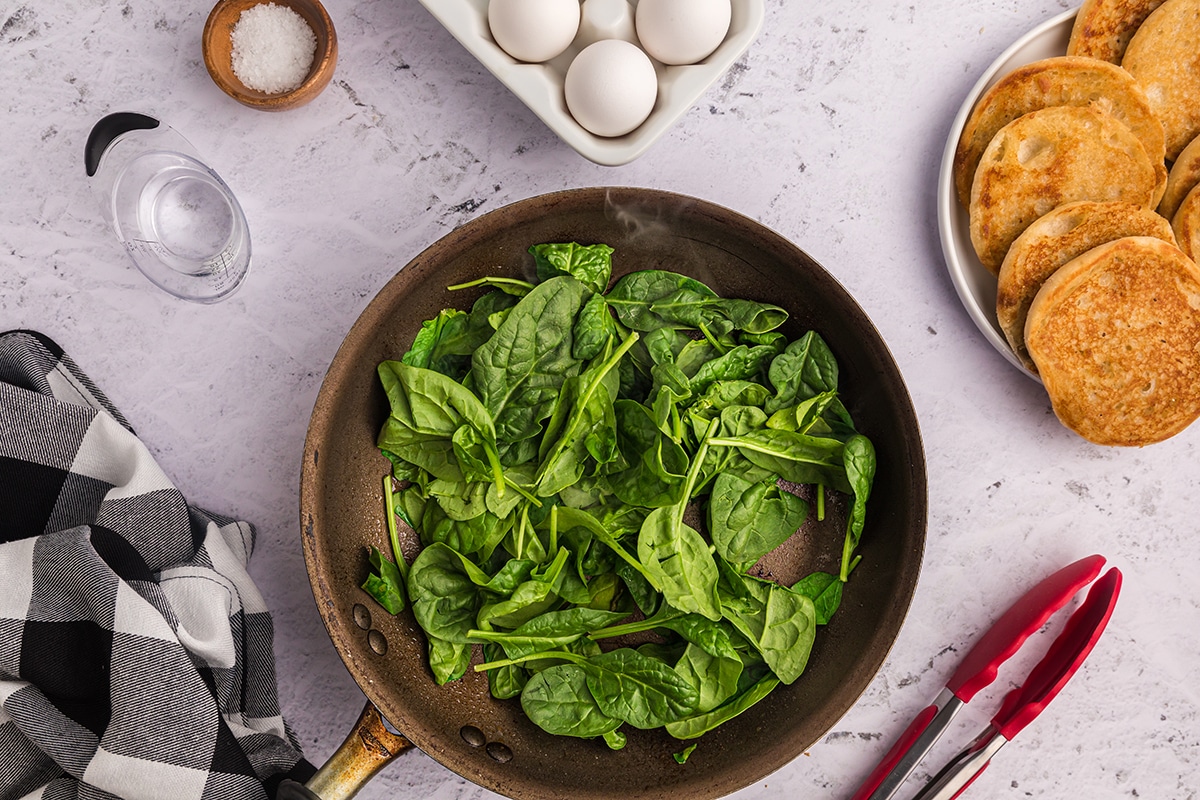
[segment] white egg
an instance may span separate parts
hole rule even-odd
[[[717,49],[728,33],[732,12],[730,0],[640,0],[636,9],[636,31],[642,47],[654,58],[667,65],[680,65],[698,63]]]
[[[512,57],[521,61],[538,63],[549,60],[562,53],[571,43],[579,29],[581,12],[579,0],[490,0],[488,7],[488,22],[493,37],[498,45]]]
[[[599,136],[616,137],[632,132],[650,115],[657,98],[658,87],[656,71],[648,56],[637,46],[619,39],[597,41],[585,48],[572,60],[565,77],[565,98],[570,113],[582,127]]]

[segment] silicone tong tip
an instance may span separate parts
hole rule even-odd
[[[994,726],[1004,738],[1010,740],[1045,708],[1076,672],[1093,649],[1113,613],[1122,582],[1122,573],[1116,568],[1112,568],[1090,588],[1086,599],[1067,621],[1062,632],[1053,642],[1043,658],[1033,669],[1024,683],[1006,696],[992,722]]]
[[[945,686],[964,702],[969,702],[977,693],[995,680],[1000,666],[1014,654],[1030,636],[1038,630],[1083,587],[1095,579],[1106,561],[1102,555],[1093,555],[1081,559],[1055,572],[1036,585],[1010,607],[971,649]]]

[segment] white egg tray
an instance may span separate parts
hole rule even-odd
[[[731,20],[728,33],[716,51],[699,63],[682,66],[667,66],[653,60],[659,83],[658,99],[648,118],[635,130],[623,136],[607,138],[594,135],[578,124],[567,109],[563,89],[566,71],[572,59],[589,41],[581,34],[564,53],[547,62],[534,64],[517,61],[502,50],[491,36],[487,19],[488,0],[420,0],[423,6],[474,56],[566,143],[587,159],[604,166],[621,166],[639,157],[686,113],[704,93],[746,50],[759,33],[765,15],[764,0],[731,0]],[[636,8],[637,0],[630,0],[630,5]]]

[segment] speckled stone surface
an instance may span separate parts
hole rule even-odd
[[[194,503],[254,522],[260,539],[250,568],[275,615],[282,708],[315,763],[328,757],[356,719],[363,699],[326,637],[306,579],[298,529],[298,481],[305,428],[322,376],[343,336],[375,291],[416,253],[459,224],[511,201],[561,188],[608,184],[656,187],[704,198],[758,219],[806,249],[844,284],[874,320],[906,376],[922,426],[929,467],[929,531],[924,570],[906,623],[884,667],[857,705],[819,742],[779,772],[733,795],[742,799],[849,796],[915,713],[934,698],[967,647],[1020,591],[1061,564],[1098,551],[1125,572],[1126,584],[1111,625],[1083,669],[1047,711],[998,756],[967,797],[1200,798],[1200,528],[1200,425],[1152,448],[1125,450],[1092,447],[1060,426],[1042,390],[989,348],[964,311],[944,268],[933,205],[937,173],[949,126],[977,75],[1016,37],[1070,6],[1051,0],[768,2],[765,29],[746,55],[642,158],[619,169],[595,166],[564,145],[412,0],[326,0],[339,34],[340,58],[332,85],[310,105],[277,115],[251,111],[220,94],[203,67],[198,43],[209,6],[151,0],[2,0],[0,21],[0,328],[35,328],[56,339],[124,411],[164,469]],[[137,272],[101,218],[81,165],[84,142],[94,121],[117,109],[154,114],[184,134],[233,187],[250,221],[256,260],[245,286],[230,300],[210,308],[177,301],[154,288]],[[387,767],[359,797],[479,798],[492,796],[416,752]],[[936,764],[985,725],[1001,696],[1046,646],[1044,635],[956,723],[930,763]]]

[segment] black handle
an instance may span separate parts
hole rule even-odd
[[[88,177],[94,176],[103,153],[115,138],[128,131],[142,129],[152,129],[159,126],[159,121],[150,117],[132,112],[118,112],[104,117],[95,124],[86,142],[84,160]]]
[[[304,786],[290,779],[285,779],[280,784],[277,790],[276,796],[276,800],[321,800],[320,797]]]

